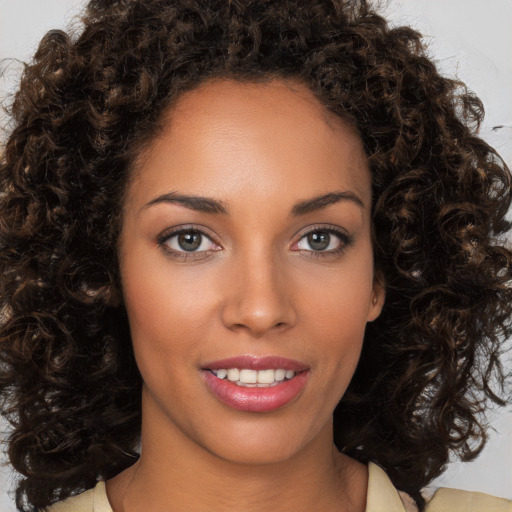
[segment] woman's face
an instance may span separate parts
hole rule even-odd
[[[317,442],[332,444],[332,411],[346,390],[358,362],[366,323],[380,315],[385,293],[374,280],[370,224],[371,178],[360,138],[350,125],[327,111],[305,86],[274,81],[260,85],[216,80],[185,94],[169,114],[162,133],[141,157],[127,192],[120,246],[121,278],[136,359],[143,379],[143,448],[149,439],[178,441],[228,460],[255,463],[284,460]]]

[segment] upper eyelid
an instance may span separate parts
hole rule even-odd
[[[215,240],[213,236],[209,235],[205,228],[201,228],[191,225],[182,225],[182,226],[170,228],[163,231],[156,239],[157,246],[170,257],[177,261],[187,262],[199,261],[209,257],[214,252],[218,249],[210,249],[198,251],[192,251],[180,250],[172,247],[168,244],[169,240],[183,232],[195,231],[206,237],[212,244],[219,245]]]
[[[319,231],[325,231],[336,234],[341,236],[350,237],[349,232],[345,229],[341,227],[327,224],[321,224],[309,226],[300,230],[295,236],[296,239],[299,240],[305,236],[312,232]]]
[[[326,257],[342,253],[353,243],[354,239],[353,235],[349,234],[346,230],[338,226],[326,225],[321,226],[317,225],[305,229],[301,231],[293,245],[298,245],[302,239],[311,233],[319,231],[325,231],[338,237],[340,244],[339,248],[328,250],[315,250],[301,249],[297,252],[301,254],[307,254],[308,256],[322,257]]]
[[[172,237],[179,234],[183,232],[194,231],[198,232],[205,236],[213,242],[220,245],[217,239],[218,238],[205,227],[191,224],[184,224],[186,225],[177,226],[167,229],[161,232],[156,239],[159,244],[163,243]]]

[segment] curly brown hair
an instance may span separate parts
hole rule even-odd
[[[0,395],[4,400],[4,415],[12,422],[8,452],[12,465],[22,476],[15,498],[19,511],[38,511],[58,500],[93,486],[98,477],[110,478],[136,460],[140,423],[141,379],[134,360],[126,314],[121,298],[116,251],[121,208],[133,161],[161,129],[162,114],[183,93],[212,78],[225,77],[246,82],[293,78],[307,85],[328,109],[356,124],[363,141],[373,175],[373,225],[376,268],[386,285],[387,301],[379,319],[367,327],[361,359],[350,386],[334,413],[335,441],[341,451],[363,462],[374,461],[385,469],[397,487],[411,494],[423,506],[419,490],[443,471],[451,451],[468,461],[478,454],[486,440],[482,413],[489,400],[502,405],[504,373],[499,361],[505,339],[512,334],[512,252],[503,241],[510,224],[504,219],[512,199],[511,174],[495,150],[475,135],[483,116],[482,104],[461,83],[441,77],[425,53],[420,34],[408,27],[392,28],[364,1],[332,0],[94,0],[89,3],[80,35],[51,30],[42,40],[32,63],[26,67],[12,109],[14,124],[0,162]]]

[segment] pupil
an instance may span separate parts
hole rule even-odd
[[[201,234],[197,232],[187,232],[185,233],[180,233],[178,236],[178,243],[181,249],[188,251],[193,251],[197,249],[201,244]]]
[[[330,240],[330,234],[327,232],[315,232],[308,235],[308,242],[311,248],[315,250],[325,250],[329,246]]]

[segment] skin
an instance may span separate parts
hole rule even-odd
[[[161,135],[140,157],[127,191],[119,251],[124,304],[127,308],[136,358],[143,379],[142,452],[139,462],[107,483],[107,492],[114,511],[203,511],[207,509],[247,511],[288,510],[363,511],[366,503],[367,468],[339,452],[333,447],[332,412],[347,388],[359,359],[366,323],[379,316],[386,293],[375,278],[371,239],[371,178],[362,143],[354,127],[326,110],[305,86],[291,82],[244,83],[222,80],[208,83],[183,95],[165,117]],[[208,362],[240,355],[281,356],[301,361],[310,368],[306,386],[294,400],[278,410],[262,413],[238,411],[220,402],[205,384],[201,368]],[[164,238],[176,226],[200,228],[208,235],[194,254],[181,250],[176,237]],[[198,211],[182,203],[161,200],[168,193],[207,197],[220,203],[225,213]],[[307,230],[338,229],[343,235],[330,234],[328,250],[314,250],[303,232]],[[320,207],[292,214],[295,205],[327,193],[345,193]]]

